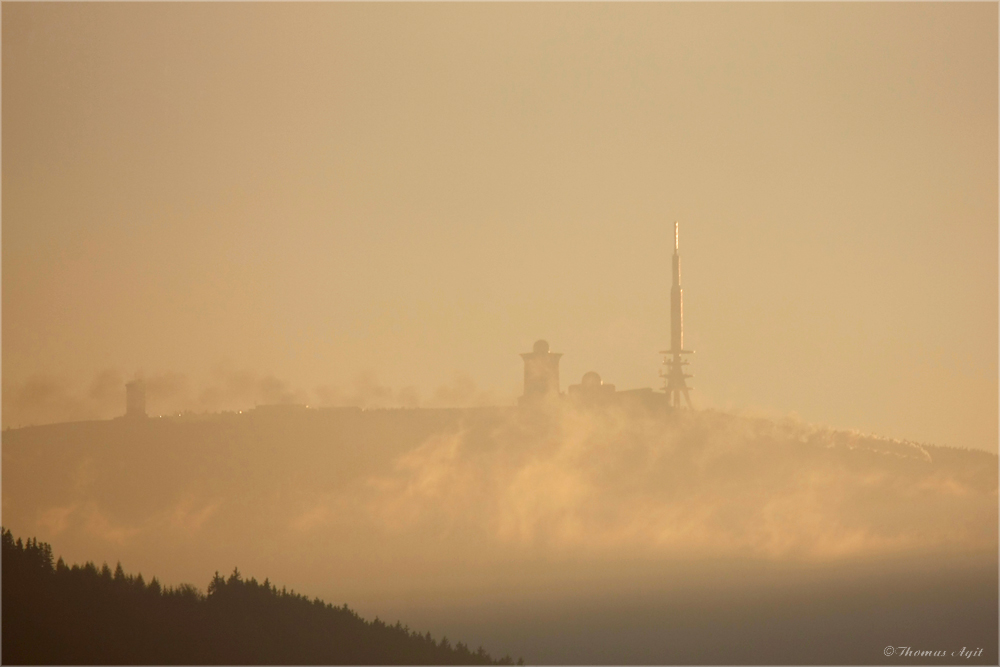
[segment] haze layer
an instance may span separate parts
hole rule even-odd
[[[215,570],[239,569],[370,613],[431,622],[435,632],[457,627],[470,616],[455,609],[552,608],[551,621],[597,601],[663,594],[662,600],[715,599],[720,607],[701,620],[708,633],[732,600],[758,595],[766,600],[743,610],[751,618],[786,592],[798,590],[805,608],[830,613],[823,587],[836,580],[861,596],[871,594],[867,579],[891,574],[900,588],[939,586],[930,599],[939,607],[946,577],[972,576],[973,599],[948,599],[971,624],[939,626],[936,637],[957,642],[984,642],[991,617],[995,629],[995,586],[988,587],[997,559],[997,459],[985,452],[926,446],[810,427],[801,423],[743,419],[711,411],[674,414],[627,408],[582,409],[559,400],[533,409],[423,410],[279,410],[197,419],[126,419],[5,431],[3,446],[3,521],[18,533],[38,535],[71,560],[117,561],[168,582],[198,582]],[[469,639],[503,652],[526,649],[489,632],[519,616],[515,614],[502,623],[494,618]],[[909,633],[925,632],[901,597],[882,615]],[[534,645],[535,654],[572,661],[574,642],[562,643],[565,652]],[[665,647],[633,655],[671,660]],[[895,637],[880,646],[850,647],[871,658]],[[858,615],[844,612],[842,623],[858,623]],[[634,654],[605,654],[612,663]],[[742,661],[731,651],[723,659]]]

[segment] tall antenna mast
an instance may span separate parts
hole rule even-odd
[[[680,283],[679,230],[679,223],[675,221],[675,244],[672,261],[671,316],[671,348],[660,353],[665,355],[663,364],[665,368],[660,374],[664,379],[664,390],[672,407],[681,407],[681,395],[689,408],[693,408],[686,382],[692,375],[684,373],[684,367],[690,363],[681,355],[694,354],[693,350],[683,350],[683,316],[682,289]]]

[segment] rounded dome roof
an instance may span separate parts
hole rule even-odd
[[[597,372],[592,371],[584,374],[582,378],[581,384],[587,388],[599,386],[603,384],[601,377]]]
[[[544,354],[549,352],[550,348],[548,342],[544,340],[539,340],[534,343],[533,352],[537,354]]]

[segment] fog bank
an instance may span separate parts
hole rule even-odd
[[[583,659],[580,653],[558,653],[557,646],[583,646],[573,633],[593,622],[608,628],[607,604],[623,605],[641,617],[650,604],[673,626],[699,604],[714,600],[700,618],[706,633],[734,612],[728,596],[743,599],[745,619],[784,613],[791,624],[813,602],[817,613],[846,594],[843,623],[856,623],[874,589],[864,581],[886,581],[888,617],[898,616],[903,629],[922,627],[895,591],[935,590],[932,607],[942,607],[947,578],[962,575],[974,595],[951,616],[964,617],[993,599],[992,627],[996,628],[997,458],[986,452],[921,445],[832,430],[791,420],[776,422],[709,411],[666,413],[625,405],[587,408],[559,400],[535,409],[262,409],[236,414],[62,424],[3,432],[3,521],[14,532],[48,541],[69,561],[117,562],[167,583],[189,582],[203,587],[213,571],[242,571],[360,611],[452,634],[474,617],[486,621],[482,643],[493,652]],[[528,610],[569,634],[531,644],[523,628]],[[609,650],[607,661],[652,660],[653,653]],[[658,643],[640,642],[653,652]]]

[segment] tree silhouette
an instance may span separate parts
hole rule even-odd
[[[154,576],[147,585],[141,574],[127,575],[119,562],[113,573],[105,563],[99,571],[93,563],[68,567],[61,558],[54,564],[51,546],[33,539],[15,541],[10,531],[2,529],[2,662],[13,664],[513,664],[509,657],[494,661],[481,647],[473,653],[463,642],[452,647],[446,637],[436,643],[430,633],[420,634],[398,623],[390,626],[379,619],[367,622],[346,606],[337,607],[275,586],[268,580],[244,579],[237,568],[226,579],[216,571],[204,594],[189,584],[164,588]]]

